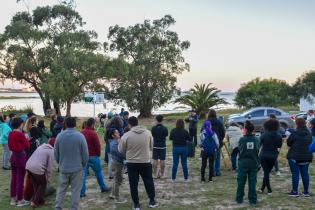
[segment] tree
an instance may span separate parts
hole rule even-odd
[[[241,85],[241,88],[237,92],[235,99],[236,105],[247,108],[255,107],[260,106],[277,106],[286,105],[290,103],[289,94],[288,94],[291,90],[290,85],[284,81],[272,78],[268,79],[263,79],[262,81],[259,77],[255,79]]]
[[[219,95],[218,95],[221,91],[214,87],[211,87],[213,83],[208,83],[210,84],[200,84],[202,85],[195,84],[194,88],[191,89],[188,94],[180,97],[175,100],[175,102],[190,106],[190,107],[198,113],[201,118],[205,117],[207,112],[211,107],[216,106],[222,104],[228,104],[225,99],[219,97]]]
[[[124,59],[128,64],[123,65],[114,72],[114,80],[111,80],[111,92],[109,95],[115,102],[126,102],[130,110],[141,112],[139,117],[147,117],[151,116],[152,109],[162,105],[171,99],[176,88],[175,84],[177,79],[176,75],[181,73],[186,70],[189,70],[189,66],[182,55],[183,51],[189,48],[190,44],[188,41],[180,41],[176,32],[169,30],[169,27],[175,24],[175,20],[169,15],[167,15],[162,18],[154,21],[146,20],[142,24],[138,24],[124,28],[117,25],[110,27],[108,37],[111,42],[109,46],[110,50],[114,52],[118,52],[120,59]]]
[[[50,105],[50,101],[53,100],[54,107],[60,114],[60,105],[67,105],[67,115],[70,115],[71,107],[71,103],[87,88],[89,83],[94,83],[98,80],[106,76],[106,72],[107,58],[102,54],[97,52],[101,49],[100,43],[96,41],[97,35],[94,31],[86,31],[82,29],[84,23],[79,13],[73,9],[70,3],[65,2],[61,4],[52,6],[38,7],[30,14],[26,12],[21,12],[16,14],[1,36],[1,42],[0,72],[3,77],[17,80],[31,85],[39,94],[44,104],[43,108],[45,114]]]
[[[311,96],[315,97],[315,70],[311,70],[303,74],[299,77],[298,77],[296,81],[293,85],[292,90],[292,97],[295,103],[298,103],[300,98],[302,97],[310,99],[310,95]]]

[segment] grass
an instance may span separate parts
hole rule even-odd
[[[291,188],[291,177],[285,156],[287,152],[287,148],[285,143],[281,151],[279,160],[281,173],[281,176],[271,175],[271,182],[273,189],[273,196],[262,195],[258,195],[258,204],[254,206],[250,206],[247,202],[247,196],[245,196],[245,202],[241,205],[235,204],[236,178],[232,173],[230,169],[230,163],[225,150],[224,153],[226,165],[221,160],[222,168],[222,177],[214,177],[214,183],[200,183],[200,160],[196,158],[189,159],[188,163],[191,182],[184,183],[181,168],[180,166],[178,170],[178,181],[174,184],[170,181],[172,162],[171,142],[167,140],[167,152],[166,171],[167,179],[159,180],[155,180],[156,195],[159,206],[157,209],[164,210],[187,210],[193,209],[197,210],[214,209],[309,209],[313,209],[315,199],[315,193],[309,198],[289,198],[286,194]],[[92,210],[107,209],[127,210],[131,209],[132,205],[127,177],[125,177],[124,182],[121,188],[121,195],[129,200],[127,204],[116,204],[108,198],[108,194],[101,194],[97,183],[95,177],[89,176],[87,183],[87,197],[81,200],[80,205],[80,209]],[[13,207],[9,206],[9,172],[0,170],[0,209],[18,209]],[[142,209],[148,209],[147,204],[148,200],[141,180],[139,186],[139,192]],[[183,114],[177,115],[167,115],[165,118],[165,125],[170,129],[174,127],[174,121],[178,118],[187,116]],[[51,210],[55,199],[55,195],[47,198],[47,202],[51,203],[38,209],[42,210]],[[314,188],[312,179],[315,175],[315,168],[313,162],[310,168],[310,191],[312,192]],[[141,120],[141,124],[150,128],[155,121],[152,119]],[[58,187],[58,173],[54,170],[52,185]],[[108,179],[107,167],[103,165],[103,172],[106,177],[106,184],[112,184]],[[262,184],[262,170],[258,175],[258,179],[257,188]],[[69,209],[69,194],[66,195],[65,202],[65,207]],[[100,139],[102,139],[102,131],[99,131]],[[102,159],[104,154],[102,151]],[[300,182],[300,190],[302,186]],[[247,187],[245,194],[247,194]]]

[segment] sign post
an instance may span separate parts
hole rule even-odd
[[[84,94],[84,102],[87,103],[93,103],[93,118],[97,117],[96,116],[96,104],[99,103],[104,103],[105,99],[104,92],[88,92]]]

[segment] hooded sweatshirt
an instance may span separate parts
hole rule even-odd
[[[230,149],[233,150],[238,147],[240,138],[244,136],[243,135],[242,132],[240,128],[236,126],[230,126],[226,131],[226,137],[229,142]]]
[[[287,155],[287,159],[292,159],[299,163],[300,162],[311,162],[313,157],[312,155],[313,154],[308,151],[308,147],[311,143],[312,142],[312,138],[311,134],[307,128],[303,128],[305,129],[298,129],[290,135],[290,136],[287,141],[287,145],[290,147]]]
[[[150,152],[152,151],[153,147],[153,138],[151,134],[151,132],[146,129],[139,126],[136,126],[131,128],[131,130],[123,135],[120,142],[118,146],[118,151],[123,154],[126,154],[126,159],[128,163],[150,163]]]
[[[6,123],[4,122],[0,122],[0,144],[8,144],[8,136],[11,131],[11,130],[10,126]]]
[[[53,164],[54,156],[54,148],[50,145],[45,143],[40,146],[39,146],[28,160],[26,164],[26,170],[38,175],[43,175],[45,174],[48,178],[51,176]]]

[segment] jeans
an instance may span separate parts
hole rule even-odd
[[[184,176],[184,179],[188,179],[188,171],[187,164],[188,150],[187,146],[181,147],[173,146],[173,159],[172,176],[172,180],[176,180],[177,171],[179,163],[179,157],[181,158],[181,162]]]
[[[215,154],[207,155],[206,156],[203,152],[202,154],[202,158],[201,175],[201,180],[204,181],[205,181],[205,172],[207,164],[208,161],[209,164],[209,181],[212,181],[213,173],[213,167],[215,158]]]
[[[261,189],[263,192],[266,186],[269,193],[272,192],[271,186],[270,183],[270,173],[277,159],[276,157],[261,157],[260,159],[261,165],[263,169],[264,174],[263,181]]]
[[[71,186],[71,210],[78,210],[79,203],[80,199],[80,191],[82,187],[82,176],[83,172],[81,169],[81,171],[70,173],[59,173],[59,184],[58,191],[56,197],[56,199],[55,210],[62,210],[63,208],[63,203],[68,187]]]
[[[127,163],[128,176],[132,200],[133,200],[134,206],[138,206],[141,204],[139,203],[138,188],[139,176],[141,176],[148,196],[151,202],[155,201],[155,188],[152,175],[152,167],[151,163]]]
[[[232,170],[236,170],[237,168],[237,157],[239,153],[239,150],[237,146],[236,148],[234,148],[231,154],[231,158]]]
[[[308,193],[309,183],[309,172],[308,174],[309,163],[301,164],[295,162],[294,160],[290,159],[288,160],[292,176],[292,185],[293,189],[291,189],[295,192],[298,192],[299,178],[299,174],[301,174],[304,190],[305,193]]]
[[[83,177],[83,182],[81,192],[81,196],[84,195],[85,195],[86,189],[86,183],[87,173],[89,169],[90,166],[94,172],[97,179],[97,181],[101,190],[106,190],[107,188],[106,183],[105,185],[104,178],[102,172],[101,162],[99,157],[97,156],[93,156],[91,157],[90,157],[87,165],[85,169],[84,168]]]
[[[2,145],[3,149],[3,167],[5,168],[9,168],[10,152],[8,145],[9,144],[4,144]]]
[[[221,160],[220,162],[221,158],[221,149],[218,149],[216,153],[215,164],[214,168],[215,167],[214,171],[215,175],[219,173],[220,173],[220,168]]]

